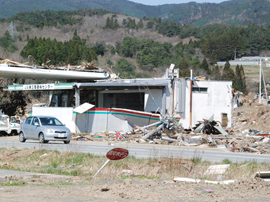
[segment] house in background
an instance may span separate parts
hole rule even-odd
[[[167,116],[173,117],[185,128],[194,127],[197,122],[210,118],[214,114],[214,120],[221,122],[223,127],[231,127],[232,85],[232,81],[216,81],[202,80],[179,78],[177,71],[170,67],[162,78],[123,79],[105,80],[87,83],[77,83],[38,84],[20,85],[11,85],[5,90],[47,90],[51,91],[48,107],[33,107],[32,111],[32,115],[50,115],[58,118],[75,133],[84,133],[108,131],[120,131],[125,132],[129,131],[135,126],[144,126],[158,121]],[[76,108],[85,103],[90,103],[92,107],[88,107],[82,112],[77,112]]]

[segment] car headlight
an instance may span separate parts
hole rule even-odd
[[[47,133],[54,133],[54,131],[55,130],[51,129],[46,128],[45,131]]]

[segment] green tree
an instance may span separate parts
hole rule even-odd
[[[154,27],[155,22],[153,21],[148,21],[146,25],[146,28],[151,29]]]
[[[0,110],[5,114],[10,116],[19,115],[21,116],[25,114],[25,110],[27,105],[26,101],[27,99],[27,95],[25,92],[21,91],[11,91],[13,92],[8,91],[4,91],[0,93]],[[1,85],[6,85],[11,84],[15,82],[15,79],[11,79],[7,80],[8,79],[3,79],[0,81],[1,83]],[[24,83],[23,79],[21,82],[22,83]]]
[[[86,46],[86,40],[80,38],[77,33],[77,30],[75,30],[72,39],[63,43],[64,42],[59,42],[55,40],[37,38],[33,39],[29,39],[28,43],[22,50],[20,54],[22,57],[27,58],[30,54],[39,64],[39,65],[43,63],[47,64],[48,59],[52,65],[67,64],[75,65],[80,63],[85,60],[89,62],[96,59],[98,55],[104,55],[106,49],[104,44],[98,43],[94,46],[90,48]]]
[[[99,55],[103,56],[105,54],[106,50],[105,44],[101,42],[96,42],[95,46],[93,47],[97,55]]]
[[[135,19],[131,20],[133,19],[129,18],[128,17],[127,28],[131,29],[135,29],[136,27]]]
[[[249,92],[248,91],[246,83],[246,79],[243,66],[241,64],[240,68],[240,72],[242,84],[242,91],[245,95]]]
[[[112,20],[108,17],[107,16],[106,23],[106,24],[104,28],[111,29],[113,28],[113,21],[110,21]]]
[[[226,71],[230,69],[230,64],[228,60],[227,60],[224,66],[224,71]]]
[[[179,70],[179,76],[182,77],[188,77],[190,76],[189,67],[188,63],[184,60],[186,59],[183,59],[179,64],[178,66]]]
[[[201,64],[200,67],[201,68],[205,70],[209,75],[210,73],[210,71],[209,66],[205,58],[204,59]]]
[[[114,20],[113,29],[117,29],[121,26],[118,24],[118,20],[116,19]]]
[[[4,36],[0,38],[0,46],[2,46],[5,50],[13,53],[14,52],[19,49],[15,46],[14,42],[16,41],[11,37],[11,36],[9,32],[7,30],[4,34]]]
[[[127,20],[125,19],[122,20],[122,25],[123,27],[127,27]]]
[[[243,92],[243,84],[242,77],[239,65],[237,65],[235,70],[236,76],[235,89],[239,91]]]
[[[217,66],[214,66],[211,72],[211,78],[214,80],[222,80],[222,77],[220,67],[216,65]]]
[[[121,78],[131,78],[135,76],[134,69],[135,71],[136,67],[128,62],[126,59],[122,58],[117,61],[117,67],[116,69],[118,73],[119,73]]]
[[[224,66],[224,68],[222,76],[222,80],[227,81],[232,81],[232,86],[235,90],[236,89],[237,81],[234,71],[231,69],[229,61],[227,61]]]
[[[140,19],[137,25],[138,30],[139,28],[143,28],[144,24],[143,26],[143,21],[144,20]]]

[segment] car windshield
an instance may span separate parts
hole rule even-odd
[[[41,124],[45,126],[45,125],[54,126],[63,126],[63,125],[58,119],[51,117],[42,117],[44,118],[40,118],[40,120]]]

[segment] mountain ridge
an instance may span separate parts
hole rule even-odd
[[[199,3],[193,2],[177,4],[169,4],[154,6],[145,5],[125,0],[63,0],[39,0],[38,2],[33,0],[12,0],[8,1],[4,0],[0,0],[0,18],[6,18],[14,15],[20,12],[26,12],[50,10],[59,11],[61,10],[66,11],[85,9],[104,9],[112,12],[131,16],[141,18],[145,17],[150,18],[160,18],[165,21],[175,22],[179,24],[185,24],[197,26],[202,26],[217,23],[229,25],[241,25],[245,26],[252,23],[264,25],[265,26],[269,24],[270,20],[270,15],[268,11],[270,10],[270,0],[262,0],[258,1],[254,0],[232,0],[219,3]]]

